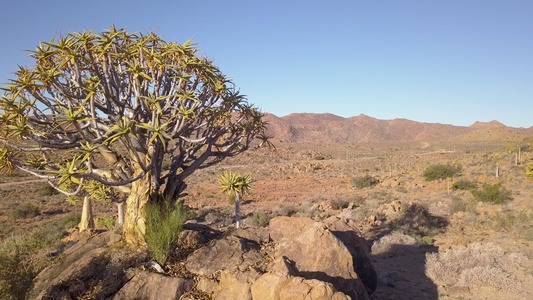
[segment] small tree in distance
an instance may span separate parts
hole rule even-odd
[[[241,95],[232,82],[216,66],[212,60],[198,56],[196,45],[188,41],[182,44],[167,42],[153,32],[147,34],[131,33],[113,27],[99,34],[91,32],[71,33],[40,45],[30,55],[36,64],[32,67],[20,67],[11,83],[3,88],[4,92],[0,100],[0,168],[10,170],[16,168],[48,180],[50,185],[67,195],[76,195],[91,179],[127,194],[125,219],[123,227],[125,240],[130,244],[144,246],[146,228],[145,207],[149,202],[168,201],[174,202],[183,195],[186,187],[185,179],[196,170],[211,166],[247,150],[255,136],[265,137],[263,115]],[[72,151],[69,159],[61,159],[56,150]]]
[[[235,196],[235,206],[236,224],[236,228],[240,228],[241,219],[240,215],[241,215],[240,211],[241,197],[248,193],[251,188],[253,182],[251,176],[249,172],[244,174],[236,173],[229,171],[219,176],[218,180],[221,191],[226,193],[230,196]]]

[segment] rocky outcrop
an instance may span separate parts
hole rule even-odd
[[[178,299],[186,294],[200,292],[211,295],[214,300],[327,300],[369,299],[376,286],[376,274],[369,259],[366,244],[352,222],[340,217],[333,217],[319,223],[307,218],[279,217],[271,220],[269,229],[240,229],[224,233],[212,231],[206,226],[189,224],[180,235],[177,244],[184,249],[182,266],[186,268],[185,277],[197,280],[171,277],[161,274],[148,272],[135,267],[147,263],[143,254],[130,254],[120,251],[112,251],[107,244],[117,240],[115,233],[108,233],[85,237],[69,250],[63,261],[42,272],[36,280],[36,299],[56,299],[91,298],[120,300],[131,299]],[[98,292],[94,290],[94,282],[98,282]]]
[[[287,259],[291,264],[295,271],[296,275],[308,279],[314,279],[330,283],[338,290],[355,299],[368,299],[368,292],[355,270],[352,256],[346,245],[329,230],[325,224],[319,223],[307,218],[278,217],[270,220],[270,234],[272,239],[276,245],[275,257],[282,257]]]

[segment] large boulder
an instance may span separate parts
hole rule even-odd
[[[282,217],[278,217],[270,220],[270,235],[272,239],[276,244],[276,248],[275,257],[285,257],[290,262],[298,277],[302,277],[309,280],[314,279],[332,284],[336,290],[341,292],[355,299],[369,299],[367,290],[355,270],[354,265],[353,258],[350,252],[341,240],[334,235],[324,224],[316,222],[308,218]]]
[[[214,291],[212,299],[217,300],[252,300],[251,287],[252,284],[261,274],[254,269],[250,269],[243,272],[235,268],[231,270],[227,269],[221,272],[219,278],[219,283]]]
[[[369,295],[373,293],[376,289],[378,280],[376,271],[371,261],[368,246],[365,239],[361,235],[352,220],[351,220],[336,216],[333,216],[323,221],[323,222],[328,230],[329,230],[345,245],[352,256],[354,269],[364,285]]]
[[[123,286],[113,298],[113,300],[128,300],[132,299],[155,300],[165,299],[166,300],[177,300],[185,293],[192,288],[194,284],[194,280],[170,277],[155,273],[143,272],[139,272],[134,275],[132,279]]]

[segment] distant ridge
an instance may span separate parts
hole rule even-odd
[[[268,123],[268,134],[279,140],[290,142],[308,143],[319,142],[339,143],[346,142],[377,142],[400,141],[429,141],[456,140],[465,141],[518,140],[528,137],[533,136],[533,127],[527,128],[515,128],[506,126],[498,121],[482,122],[476,122],[469,126],[456,126],[447,124],[418,122],[406,119],[381,120],[362,114],[348,118],[341,117],[333,114],[295,113],[282,117],[267,113],[265,119]]]

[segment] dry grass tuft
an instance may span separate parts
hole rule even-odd
[[[520,291],[522,288],[522,283],[513,277],[508,271],[519,267],[522,262],[526,259],[523,255],[517,254],[506,254],[501,248],[490,243],[486,244],[477,243],[473,243],[468,246],[450,250],[442,253],[430,253],[426,254],[426,275],[438,284],[448,286],[464,286],[483,285],[496,287],[502,290],[509,291]]]
[[[412,237],[396,231],[382,237],[378,240],[372,245],[371,251],[373,255],[383,255],[385,254],[391,256],[397,255],[402,253],[398,253],[400,248],[393,246],[398,245],[409,245],[409,246],[417,244],[416,239]]]

